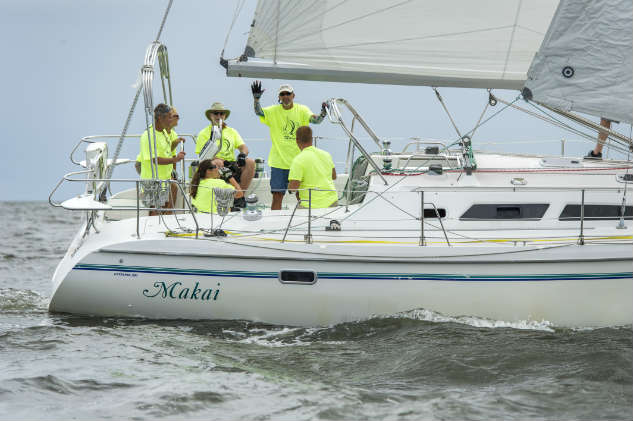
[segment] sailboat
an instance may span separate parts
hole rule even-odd
[[[54,273],[50,311],[97,315],[177,319],[240,319],[301,326],[328,325],[424,308],[447,316],[473,316],[506,321],[546,320],[556,326],[583,327],[630,325],[633,321],[633,205],[633,164],[630,159],[586,159],[579,157],[486,153],[474,151],[471,131],[446,142],[415,140],[402,151],[394,151],[345,98],[329,98],[328,119],[341,127],[348,140],[347,173],[337,178],[338,207],[314,210],[310,202],[273,212],[265,188],[248,192],[249,204],[242,212],[198,213],[191,206],[185,182],[180,182],[180,209],[172,215],[150,216],[139,200],[140,186],[107,196],[115,184],[112,168],[127,163],[116,154],[109,159],[106,144],[91,136],[82,170],[64,177],[58,186],[85,174],[85,193],[58,203],[51,192],[50,204],[86,213],[86,220]],[[462,1],[262,0],[258,3],[245,50],[234,59],[220,58],[230,77],[268,78],[427,86],[448,87],[489,89],[489,107],[505,104],[493,89],[515,89],[526,101],[548,111],[553,123],[568,119],[609,136],[610,147],[628,154],[632,138],[592,123],[592,116],[633,123],[632,5],[630,1]],[[154,65],[159,58],[161,81],[169,83],[165,46],[156,40],[146,51],[142,74],[146,120],[152,122]],[[365,145],[354,125],[362,127],[371,145]],[[353,116],[351,124],[344,119],[347,112]]]

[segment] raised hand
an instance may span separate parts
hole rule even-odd
[[[321,111],[320,115],[323,117],[325,117],[327,113],[327,109],[329,108],[329,105],[325,102],[322,103]]]
[[[260,99],[263,94],[265,90],[266,89],[262,89],[262,86],[261,81],[256,81],[251,84],[251,90],[254,98],[256,99]]]

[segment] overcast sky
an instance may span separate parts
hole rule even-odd
[[[0,42],[2,58],[0,69],[3,99],[0,103],[3,127],[5,156],[0,169],[0,200],[46,200],[57,182],[65,173],[81,169],[69,163],[69,154],[81,137],[100,134],[120,134],[135,92],[134,86],[148,46],[156,36],[168,0],[0,0]],[[252,157],[267,157],[270,146],[267,127],[261,124],[253,113],[249,79],[228,78],[218,62],[234,11],[236,1],[194,0],[176,0],[169,15],[161,40],[168,48],[175,102],[181,116],[178,133],[196,133],[208,123],[203,112],[215,101],[221,101],[233,111],[227,124],[237,129],[250,147]],[[330,97],[343,97],[350,101],[381,138],[403,139],[414,136],[452,141],[456,134],[430,88],[291,81],[296,91],[296,102],[306,104],[317,114],[322,101]],[[525,144],[525,141],[576,137],[516,111],[508,110],[479,129],[473,140],[476,149],[559,153],[560,145]],[[447,89],[440,90],[460,129],[466,133],[475,124],[487,100],[485,90]],[[231,35],[225,56],[234,58],[242,52],[256,1],[248,1]],[[319,146],[332,152],[335,162],[344,162],[346,145],[342,140],[322,141]],[[274,104],[276,91],[282,80],[264,80],[263,105]],[[343,137],[340,127],[325,122],[314,127],[316,136]],[[132,121],[129,133],[142,133],[145,123],[141,100]],[[138,151],[138,141],[132,140],[124,144],[122,156],[134,159]],[[62,200],[83,191],[85,186],[78,184],[61,190],[57,199]],[[568,154],[584,154],[591,148],[587,142],[567,145]],[[134,177],[134,170],[129,166],[115,169],[115,177]],[[519,92],[499,91],[500,96],[512,100]],[[189,157],[193,157],[194,145],[190,141],[185,146]],[[396,140],[395,149],[401,148],[404,141]],[[83,147],[76,155],[82,159]],[[368,150],[376,149],[367,141]],[[502,145],[489,146],[491,141]]]

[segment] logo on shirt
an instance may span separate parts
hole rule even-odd
[[[286,118],[286,123],[283,127],[283,133],[285,140],[295,140],[296,134],[297,124],[293,121],[288,118]]]

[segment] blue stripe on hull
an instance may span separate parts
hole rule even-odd
[[[474,282],[488,282],[493,281],[500,282],[553,281],[590,279],[592,280],[633,278],[633,272],[607,273],[548,274],[516,275],[512,276],[504,275],[472,275],[450,274],[420,274],[398,273],[352,273],[318,272],[318,279],[334,279],[417,280],[445,281]],[[189,269],[112,265],[78,264],[72,270],[107,271],[111,272],[142,273],[219,277],[239,277],[278,279],[278,272],[263,272]]]

